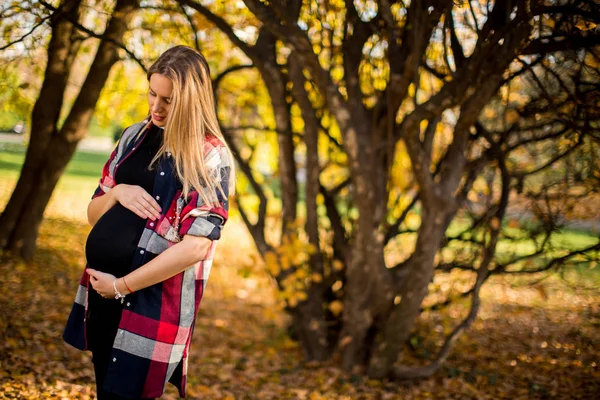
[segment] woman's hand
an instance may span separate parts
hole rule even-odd
[[[134,185],[119,184],[112,190],[116,190],[115,195],[116,200],[122,205],[140,217],[145,219],[147,218],[153,220],[160,218],[161,207],[149,193],[140,186]]]
[[[90,282],[94,290],[99,293],[102,297],[107,298],[114,298],[116,294],[114,289],[113,282],[115,281],[116,277],[110,274],[88,268],[87,271],[90,276]]]

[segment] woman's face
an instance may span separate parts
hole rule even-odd
[[[163,75],[158,73],[153,73],[150,78],[149,83],[148,102],[152,120],[155,126],[164,127],[166,124],[166,120],[170,108],[173,85],[170,79]]]

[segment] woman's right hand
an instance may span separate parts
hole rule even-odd
[[[154,198],[145,190],[141,187],[136,185],[119,184],[112,190],[115,190],[115,198],[120,204],[142,218],[147,218],[153,220],[160,218],[161,208]]]

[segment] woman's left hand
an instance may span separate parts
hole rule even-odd
[[[113,275],[99,271],[88,268],[87,271],[90,276],[90,282],[94,290],[99,293],[102,297],[107,298],[114,298],[116,294],[114,289],[113,282],[115,281],[116,277]]]

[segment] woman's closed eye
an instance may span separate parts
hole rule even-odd
[[[156,93],[151,90],[149,90],[149,92],[150,96],[155,97],[157,97]],[[163,98],[167,104],[170,104],[171,103],[171,99],[169,98]]]

